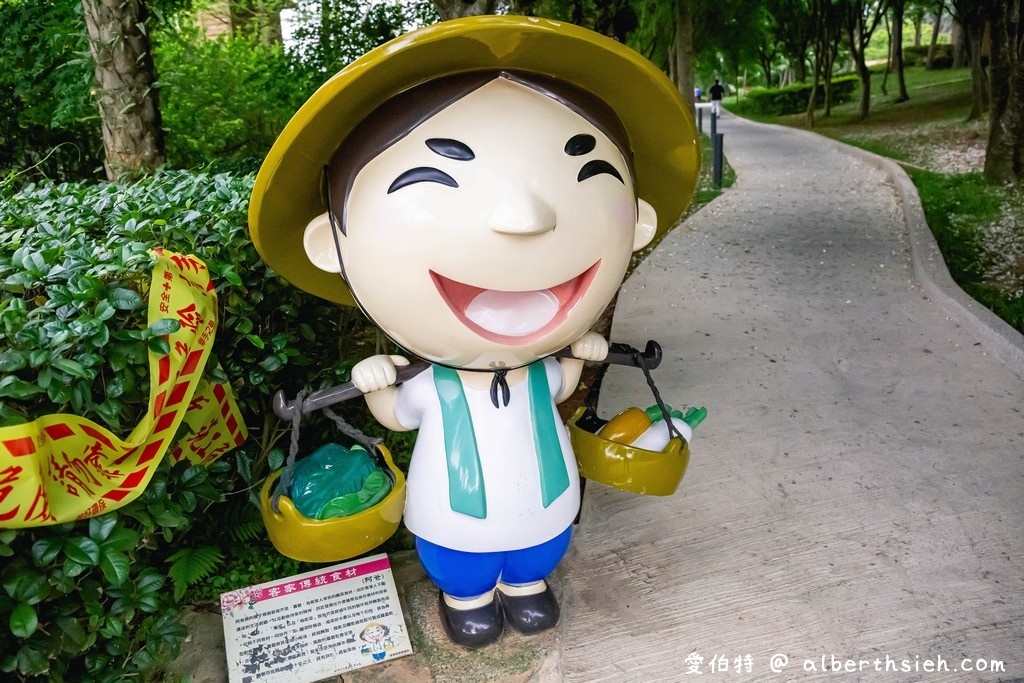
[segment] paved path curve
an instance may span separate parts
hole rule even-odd
[[[679,492],[669,498],[643,497],[591,485],[566,569],[566,609],[561,635],[560,678],[569,681],[803,680],[926,681],[1024,680],[1024,383],[1018,366],[1000,361],[989,330],[946,312],[953,309],[915,269],[905,216],[898,179],[877,163],[815,135],[724,118],[727,157],[739,175],[736,185],[672,233],[624,286],[616,312],[614,339],[640,344],[650,337],[661,341],[667,357],[655,377],[668,403],[706,404],[711,415],[695,434],[692,463]],[[601,414],[606,417],[629,405],[651,404],[640,374],[613,368],[602,391]],[[856,660],[861,673],[804,672],[806,658],[820,668],[822,656]],[[963,672],[963,659],[1002,660],[1005,673]],[[777,652],[789,656],[784,673],[769,673],[769,657]],[[751,674],[736,675],[734,658],[750,654]],[[725,654],[730,673],[712,673],[712,660]],[[1024,348],[1019,337],[1003,334],[1007,349]],[[693,653],[701,657],[699,678],[689,674]],[[926,659],[950,670],[927,674]]]

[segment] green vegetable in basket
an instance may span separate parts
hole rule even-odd
[[[350,450],[338,444],[330,443],[321,447],[308,456],[295,463],[293,472],[290,497],[300,513],[306,517],[321,520],[351,515],[366,510],[384,499],[392,489],[391,479],[376,465],[374,460],[363,448],[356,446]]]

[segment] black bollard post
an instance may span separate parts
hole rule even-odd
[[[698,107],[696,111],[697,115],[697,122],[698,132],[702,134],[703,132],[703,109]]]
[[[713,186],[721,189],[723,177],[723,156],[724,134],[715,133],[713,137]],[[713,115],[712,122],[716,118]]]
[[[710,116],[710,136],[713,142],[714,141],[717,133],[717,117],[716,113],[712,109]]]

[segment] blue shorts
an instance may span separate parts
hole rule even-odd
[[[429,578],[445,593],[453,597],[467,599],[482,595],[493,589],[500,580],[507,584],[524,585],[542,580],[553,571],[566,552],[571,538],[572,525],[556,537],[542,544],[519,550],[495,552],[468,552],[449,549],[416,537],[416,548],[421,562]]]

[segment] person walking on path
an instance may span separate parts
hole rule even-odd
[[[720,117],[721,115],[721,102],[724,95],[725,89],[720,83],[719,79],[715,79],[714,85],[709,90],[710,97],[711,97],[712,111],[715,116]]]

